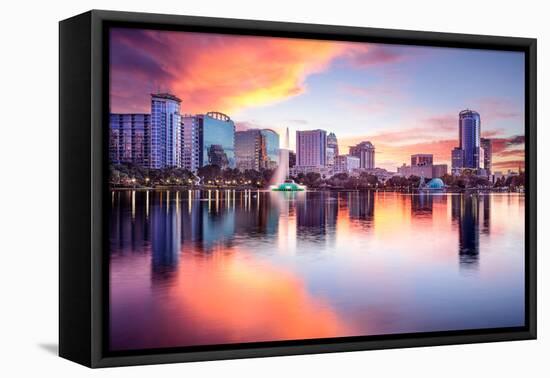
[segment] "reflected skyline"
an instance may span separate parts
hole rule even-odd
[[[113,191],[110,221],[111,267],[111,349],[118,350],[227,343],[418,332],[523,325],[523,218],[510,216],[524,211],[524,197],[520,195],[470,194],[408,194],[377,192],[319,192],[279,193],[259,191],[212,190],[208,191],[183,190],[179,191]]]

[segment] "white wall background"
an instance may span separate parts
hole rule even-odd
[[[550,186],[546,167],[549,162],[548,148],[542,148],[550,143],[547,106],[549,105],[550,23],[544,1],[431,1],[421,0],[351,1],[247,0],[150,1],[86,0],[67,2],[11,0],[2,2],[0,44],[0,110],[0,191],[0,375],[5,377],[54,375],[63,377],[104,376],[108,377],[183,376],[265,377],[404,376],[440,377],[511,376],[549,376],[550,329],[547,292],[550,270],[545,252],[550,246],[548,239],[549,222],[543,214],[550,211],[548,197],[543,196]],[[332,24],[435,31],[535,37],[539,40],[538,72],[539,176],[539,340],[531,341],[331,354],[93,370],[86,369],[56,356],[57,333],[58,159],[58,21],[92,8]]]

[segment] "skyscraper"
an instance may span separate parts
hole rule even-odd
[[[459,115],[459,148],[463,150],[463,168],[480,169],[480,115],[476,112],[468,109],[460,112]]]
[[[219,165],[222,169],[235,167],[235,125],[228,115],[218,112],[208,112],[203,118],[202,134],[200,140],[201,144],[202,158],[200,166],[211,164]]]
[[[171,94],[165,93],[151,94],[151,134],[150,149],[151,153],[150,168],[182,167],[181,154],[181,123],[180,108],[181,100],[177,97]]]
[[[484,156],[482,168],[484,168],[488,176],[489,175],[491,174],[492,164],[492,140],[487,138],[481,138],[480,142],[482,147]]]
[[[251,169],[259,171],[263,166],[265,150],[265,143],[261,131],[257,129],[252,129],[248,130],[235,132],[235,153],[236,167],[240,170],[246,170]]]
[[[336,135],[332,132],[327,135],[327,160],[326,164],[331,167],[334,166],[335,162],[335,158],[339,155],[338,143]]]
[[[201,156],[200,151],[201,140],[204,115],[184,115],[182,118],[182,167],[194,172],[200,167]]]
[[[288,154],[288,160],[289,168],[291,168],[295,167],[296,163],[296,153],[292,151],[289,151]]]
[[[452,174],[457,175],[459,174],[463,167],[463,162],[464,160],[463,155],[463,151],[460,147],[455,147],[452,151]]]
[[[115,164],[124,163],[130,163],[142,166],[149,166],[150,150],[150,120],[151,118],[149,114],[110,114],[109,142],[109,150],[110,162]]]
[[[264,168],[272,169],[276,168],[279,163],[280,141],[279,134],[273,130],[269,129],[260,129],[264,140],[265,150],[264,164]]]
[[[311,167],[320,168],[326,166],[326,149],[327,139],[325,130],[309,130],[305,131],[296,131],[296,166],[303,167]]]
[[[355,146],[349,147],[349,154],[358,157],[360,160],[360,168],[367,169],[375,169],[375,148],[373,144],[369,141],[363,141]]]
[[[210,112],[206,114],[187,115],[183,116],[182,159],[182,166],[193,171],[206,165],[218,165],[222,169],[235,167],[235,126],[230,117],[222,113],[216,112]]]

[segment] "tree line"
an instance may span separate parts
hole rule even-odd
[[[269,186],[275,172],[271,169],[254,170],[222,169],[216,165],[207,165],[200,168],[194,173],[184,168],[174,168],[152,169],[130,164],[118,164],[110,166],[109,182],[112,187],[154,187],[163,186],[206,187],[231,187],[264,188]],[[400,176],[394,176],[384,181],[372,174],[363,172],[358,175],[350,175],[346,173],[339,173],[327,178],[316,172],[310,172],[306,174],[301,173],[291,177],[295,182],[311,189],[353,189],[360,190],[364,189],[413,190],[419,187],[421,178],[417,176],[404,177]],[[497,179],[494,183],[490,181],[485,177],[478,176],[469,171],[465,171],[460,175],[445,175],[441,178],[446,187],[453,190],[470,189],[491,189],[506,188],[513,190],[525,186],[525,175],[523,171],[516,175],[511,175]],[[424,181],[429,182],[429,178]]]
[[[231,168],[223,169],[216,165],[207,165],[202,167],[197,170],[196,174],[189,170],[182,168],[168,168],[156,169],[143,167],[131,164],[118,164],[114,165],[110,165],[109,182],[112,187],[147,187],[170,186],[211,186],[215,187],[230,186],[263,187],[268,185],[275,170],[265,169],[261,171],[251,170],[239,171],[241,170]]]

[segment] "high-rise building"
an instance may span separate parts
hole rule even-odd
[[[151,94],[151,135],[150,146],[151,156],[149,164],[151,168],[182,167],[181,152],[181,123],[180,108],[181,100],[177,97],[171,94],[165,93]]]
[[[483,155],[484,155],[482,168],[486,171],[487,175],[491,175],[492,163],[492,140],[487,138],[481,138],[480,142],[483,150]]]
[[[201,167],[201,159],[200,148],[204,115],[184,115],[182,118],[182,167],[194,172]]]
[[[256,129],[252,129],[248,130],[235,132],[235,152],[236,168],[243,171],[249,169],[258,171],[264,166],[265,154],[265,142],[260,130]]]
[[[373,144],[369,141],[365,141],[349,148],[349,154],[358,157],[360,160],[360,168],[367,169],[375,169],[375,148]]]
[[[230,117],[222,113],[216,112],[211,112],[204,114],[188,115],[183,116],[182,159],[183,167],[193,171],[206,165],[218,165],[222,169],[235,167],[235,126]]]
[[[480,115],[476,112],[468,109],[460,112],[459,115],[459,148],[463,150],[463,168],[480,169]]]
[[[264,140],[265,151],[264,160],[264,168],[273,169],[277,167],[279,163],[280,145],[280,138],[278,133],[273,130],[269,129],[261,129],[262,136]]]
[[[411,166],[416,166],[433,165],[433,155],[431,154],[413,154],[415,155],[411,155]]]
[[[332,132],[327,135],[327,151],[326,149],[327,157],[326,161],[327,159],[326,165],[331,167],[334,166],[335,162],[335,158],[339,155],[338,142],[336,135]]]
[[[305,131],[296,131],[296,166],[303,167],[309,167],[318,168],[326,166],[326,144],[327,142],[326,131],[322,130],[309,130]]]
[[[150,155],[150,114],[110,114],[109,143],[109,152],[110,162],[115,164],[126,163],[130,163],[142,166],[148,166]]]
[[[463,154],[463,150],[458,147],[455,147],[452,151],[452,173],[455,175],[459,174],[463,167],[463,159],[464,161]]]
[[[228,115],[218,112],[208,112],[203,118],[203,122],[201,143],[202,157],[201,166],[212,164],[219,165],[222,169],[229,168],[235,168],[235,125]],[[214,145],[217,146],[213,149],[210,147]],[[220,159],[216,157],[219,153]],[[215,159],[211,160],[210,156]],[[215,151],[215,155],[211,153]],[[225,160],[222,155],[225,155]],[[222,163],[222,165],[217,164]]]
[[[288,158],[289,168],[291,168],[295,167],[296,163],[296,153],[292,151],[289,151],[288,156],[289,154]]]

